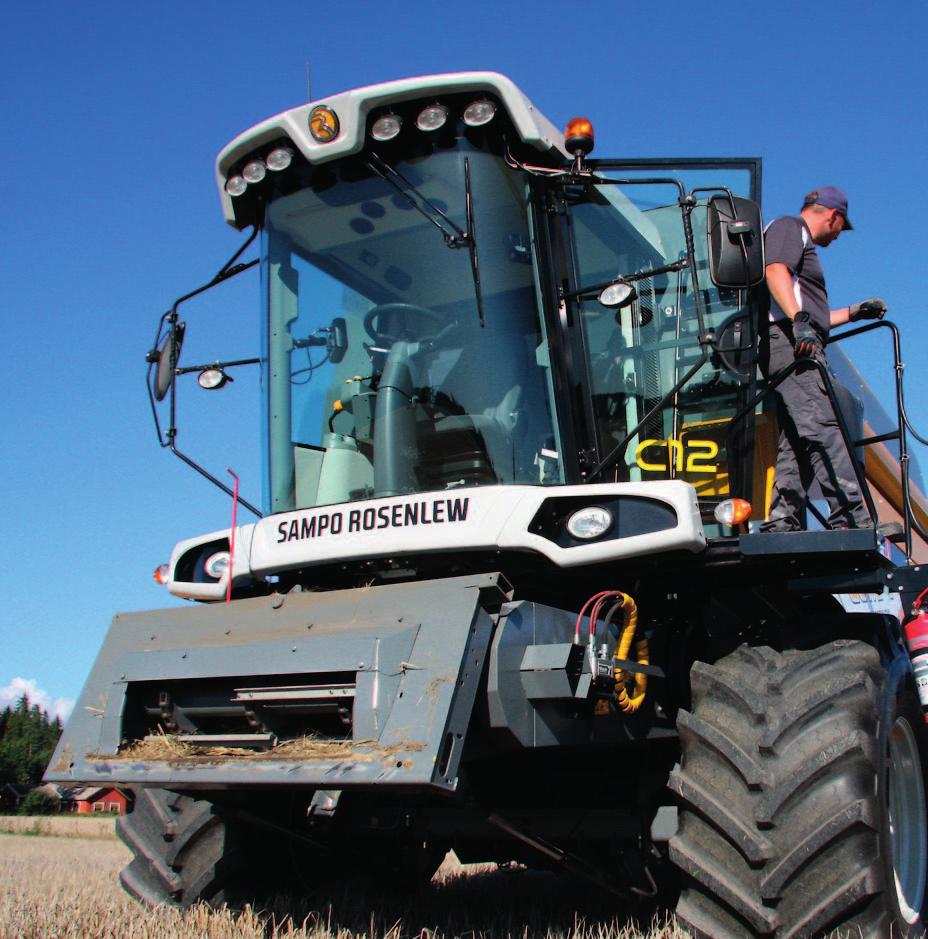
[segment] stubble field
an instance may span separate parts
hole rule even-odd
[[[642,933],[619,902],[552,874],[484,867],[462,867],[449,857],[426,891],[413,897],[361,896],[349,891],[314,902],[281,899],[268,910],[235,912],[198,907],[183,914],[171,909],[145,910],[127,897],[118,885],[117,873],[128,862],[128,852],[114,836],[112,818],[0,818],[0,939],[163,939],[389,939],[483,939],[556,939],[686,939],[688,934],[671,923],[653,924]]]

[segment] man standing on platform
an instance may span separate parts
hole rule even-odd
[[[873,524],[862,496],[850,454],[841,435],[835,411],[815,361],[825,362],[824,343],[831,327],[866,319],[882,319],[888,307],[878,297],[835,310],[831,310],[817,247],[827,247],[845,231],[853,228],[848,218],[847,196],[837,187],[825,186],[806,195],[800,215],[777,218],[765,231],[766,281],[769,293],[769,331],[765,341],[762,332],[761,366],[768,379],[798,359],[798,368],[777,387],[779,435],[775,479],[769,516],[760,529],[766,532],[785,532],[802,530],[807,493],[816,480],[829,506],[828,524],[832,529],[869,528]]]

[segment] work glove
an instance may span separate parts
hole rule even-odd
[[[858,303],[854,304],[849,307],[849,321],[854,322],[861,320],[872,319],[880,320],[884,317],[887,311],[887,304],[881,298],[871,298]]]
[[[812,357],[823,350],[822,341],[812,325],[810,314],[806,311],[800,309],[792,320],[794,343],[794,352],[797,357]]]

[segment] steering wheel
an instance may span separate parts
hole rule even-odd
[[[444,317],[434,311],[424,307],[404,302],[392,302],[374,306],[364,315],[363,325],[366,332],[378,345],[390,345],[398,340],[406,338],[423,339],[432,338],[438,334],[442,328],[452,324],[447,322]],[[411,324],[418,325],[416,319],[425,320],[432,328],[423,335],[418,328],[409,328]]]

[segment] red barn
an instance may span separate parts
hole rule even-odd
[[[120,789],[109,787],[71,789],[62,801],[62,809],[77,814],[88,814],[103,813],[125,815],[129,796]]]

